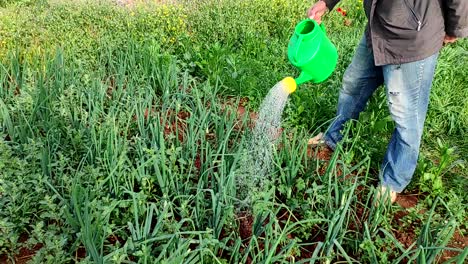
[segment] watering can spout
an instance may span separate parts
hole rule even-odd
[[[297,86],[296,80],[294,78],[290,77],[286,77],[280,82],[282,86],[282,87],[287,94],[291,94],[292,93],[296,90]]]
[[[302,84],[309,81],[313,79],[313,77],[308,74],[304,71],[302,71],[299,76],[295,79],[295,83],[298,85]]]

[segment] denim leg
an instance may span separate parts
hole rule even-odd
[[[419,61],[397,65],[389,65],[383,66],[383,73],[386,90],[387,101],[391,116],[395,122],[396,126],[388,146],[381,169],[382,177],[382,185],[388,187],[397,192],[402,192],[412,179],[417,164],[421,139],[429,101],[429,96],[438,55],[439,54],[435,54],[430,57]]]
[[[346,122],[351,119],[357,119],[359,115],[364,109],[368,100],[373,93],[383,82],[382,68],[375,66],[372,50],[367,47],[365,35],[363,36],[356,50],[351,63],[346,70],[343,77],[343,81],[338,100],[338,104],[336,118],[330,126],[325,134],[324,139],[325,142],[330,148],[335,149],[337,144],[342,138],[341,130]]]

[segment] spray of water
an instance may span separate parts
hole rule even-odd
[[[281,122],[282,114],[290,92],[291,92],[289,85],[291,84],[283,80],[275,85],[268,93],[261,105],[257,121],[250,139],[246,148],[245,156],[243,157],[239,171],[237,175],[237,181],[239,198],[249,205],[252,201],[252,196],[261,191],[265,184],[269,179],[273,166],[273,152],[275,148],[275,143],[280,134]]]

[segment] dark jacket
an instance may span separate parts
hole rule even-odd
[[[364,7],[368,21],[366,28],[367,41],[373,50],[375,63],[376,65],[397,64],[411,62],[427,58],[440,50],[443,44],[443,40],[446,34],[450,36],[462,38],[468,36],[468,0],[364,0]],[[331,10],[340,1],[338,0],[324,0],[327,6]]]

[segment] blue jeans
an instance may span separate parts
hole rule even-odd
[[[381,169],[382,185],[396,192],[402,192],[412,179],[417,164],[423,128],[429,101],[429,96],[437,60],[438,53],[419,61],[397,65],[375,66],[372,50],[367,47],[365,36],[363,37],[357,48],[354,56],[343,77],[342,89],[339,94],[337,116],[325,134],[324,141],[330,148],[335,149],[337,144],[342,138],[341,131],[345,122],[351,119],[357,119],[361,111],[363,111],[369,98],[380,85],[385,84],[387,102],[391,116],[396,124],[392,137],[388,145]]]

